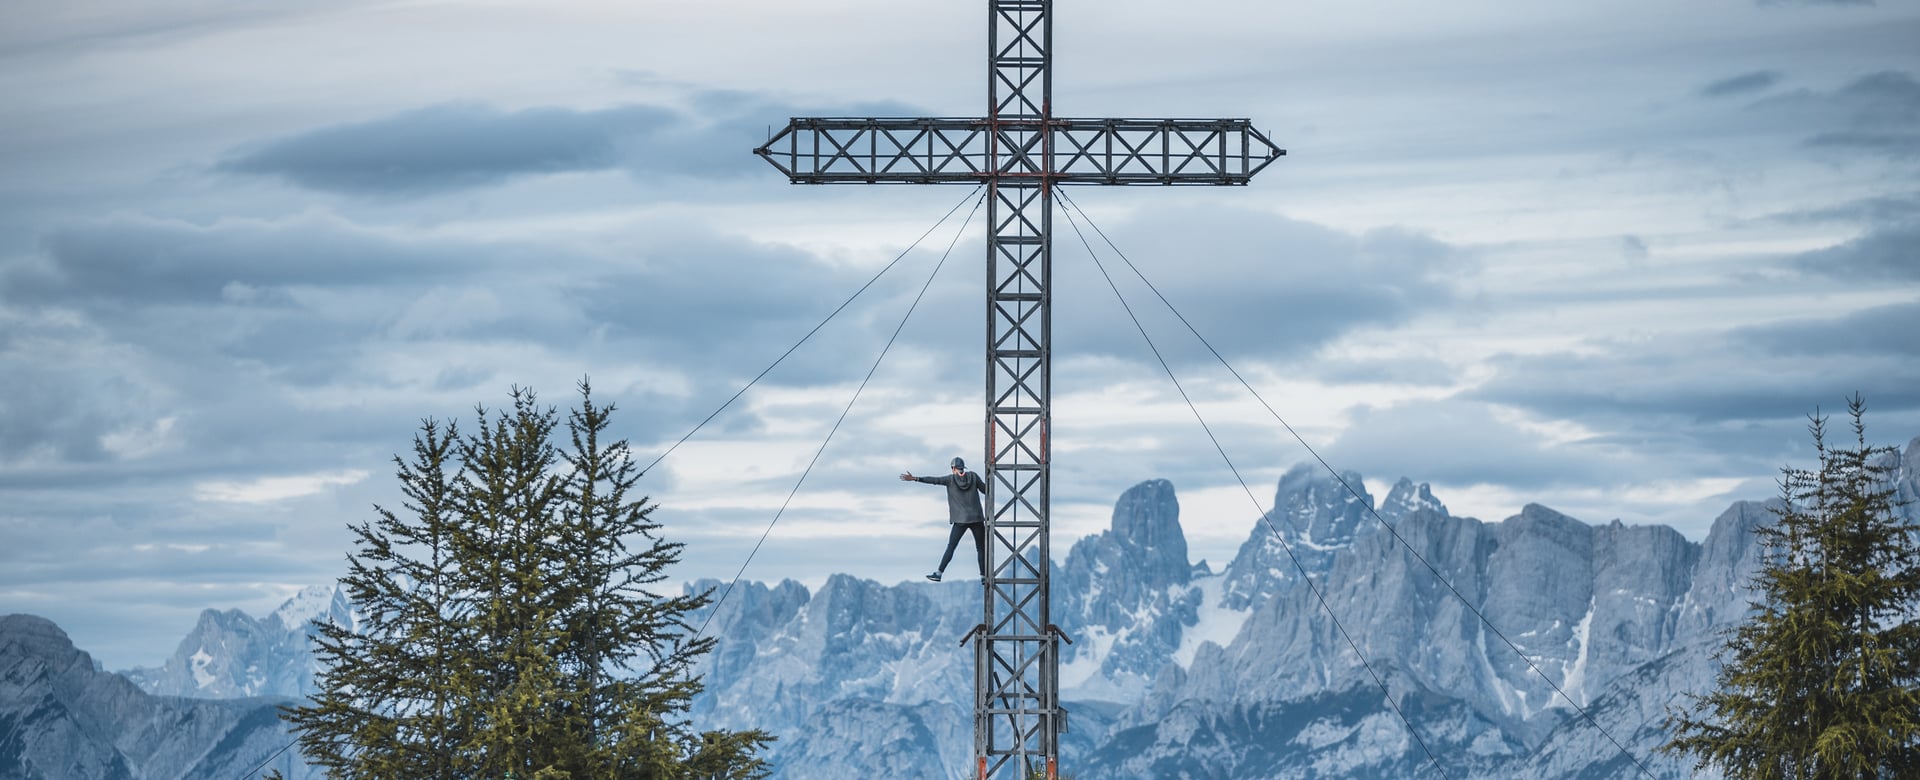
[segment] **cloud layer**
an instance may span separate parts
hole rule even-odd
[[[980,453],[985,321],[982,213],[961,230],[969,206],[907,250],[968,188],[790,187],[749,151],[792,116],[969,115],[982,106],[976,11],[893,5],[512,3],[129,4],[27,3],[0,36],[0,92],[16,120],[1,128],[0,260],[0,609],[50,615],[112,667],[156,661],[205,607],[267,609],[297,588],[339,575],[351,522],[396,499],[389,463],[422,418],[466,418],[519,384],[562,406],[586,376],[646,460],[672,445],[897,256],[899,264],[646,478],[674,539],[688,541],[685,577],[731,576],[772,518],[943,256],[944,264],[747,576],[918,576],[941,540],[937,501],[890,478]],[[1612,5],[1322,7],[1306,15],[1267,4],[1204,0],[1189,13],[1234,24],[1172,25],[1145,0],[1116,0],[1097,15],[1061,7],[1056,101],[1073,115],[1247,116],[1291,153],[1246,188],[1073,188],[1074,211],[1054,213],[1055,545],[1103,527],[1114,496],[1142,478],[1174,479],[1196,557],[1229,558],[1256,514],[1080,242],[1085,238],[1256,495],[1307,453],[1186,330],[1191,323],[1313,447],[1373,480],[1429,480],[1455,510],[1495,521],[1536,500],[1592,521],[1669,522],[1697,538],[1727,500],[1765,497],[1775,468],[1805,459],[1803,415],[1860,390],[1889,441],[1920,434],[1920,270],[1917,12],[1884,4],[1791,8],[1638,0]],[[1121,251],[1186,318],[1174,318],[1119,255]]]

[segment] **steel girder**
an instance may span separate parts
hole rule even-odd
[[[1049,463],[1051,289],[1050,244],[1051,188],[1037,182],[996,182],[989,187],[987,282],[987,417],[989,572],[984,581],[983,631],[976,635],[975,754],[980,778],[1000,777],[1002,767],[1010,767],[1016,779],[1055,763],[1064,714],[1058,703],[1056,646],[1050,614]]]
[[[930,118],[796,118],[755,151],[796,183],[979,183],[1025,177],[1061,184],[1241,185],[1285,153],[1244,119],[1049,119],[1044,133],[1034,131],[1041,123],[996,123],[984,119]]]
[[[1049,780],[1056,777],[1059,741],[1065,716],[1058,699],[1058,647],[1050,616],[1049,463],[1048,432],[1051,419],[1051,159],[1048,152],[1051,94],[1051,0],[991,0],[989,12],[989,116],[981,126],[979,160],[988,186],[986,435],[989,569],[983,580],[983,621],[975,639],[975,753],[977,780],[1008,777],[1020,780],[1041,769]]]

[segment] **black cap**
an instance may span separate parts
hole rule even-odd
[[[950,463],[950,468],[963,470],[966,468],[964,460],[960,457],[954,457]]]

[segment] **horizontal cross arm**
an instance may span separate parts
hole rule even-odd
[[[1044,121],[992,123],[984,119],[936,118],[797,118],[754,151],[796,183],[978,183],[990,180],[1044,180],[1060,184],[1241,185],[1285,153],[1244,119],[1053,119]]]
[[[1061,119],[1051,121],[1052,131],[1049,136],[1052,178],[1061,183],[1114,184],[1188,184],[1243,185],[1268,165],[1286,153],[1244,119]]]

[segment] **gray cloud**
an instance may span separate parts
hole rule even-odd
[[[1920,371],[1895,361],[1830,358],[1796,364],[1791,361],[1741,363],[1723,359],[1709,365],[1668,355],[1641,357],[1611,355],[1599,358],[1560,356],[1525,360],[1512,357],[1495,362],[1502,372],[1501,378],[1469,394],[1473,398],[1509,404],[1552,417],[1575,420],[1612,415],[1646,415],[1691,425],[1793,419],[1821,400],[1858,389],[1893,409],[1909,409],[1920,403]]]
[[[1765,6],[1810,5],[1855,6],[1872,6],[1876,4],[1875,0],[1755,0],[1756,5]]]
[[[1831,206],[1778,213],[1768,216],[1766,220],[1788,224],[1798,224],[1828,222],[1844,222],[1874,224],[1896,223],[1920,218],[1920,192],[1877,196],[1851,200]]]
[[[1509,405],[1551,418],[1604,420],[1623,429],[1645,429],[1649,425],[1672,425],[1710,442],[1734,427],[1796,419],[1823,401],[1858,390],[1875,400],[1877,409],[1899,415],[1920,410],[1920,342],[1920,302],[1908,302],[1707,332],[1660,334],[1642,342],[1593,341],[1579,353],[1501,356],[1491,361],[1497,376],[1465,397]],[[1804,273],[1855,283],[1909,283],[1920,278],[1920,223],[1909,220],[1880,226],[1848,242],[1788,258],[1787,265]],[[1906,200],[1892,197],[1845,203],[1819,213],[1789,215],[1783,219],[1868,218],[1903,213]]]
[[[147,44],[176,40],[186,40],[233,29],[286,21],[291,18],[330,12],[367,4],[366,0],[284,0],[272,3],[260,3],[249,0],[200,0],[190,3],[158,3],[145,0],[93,0],[83,5],[57,0],[11,0],[8,10],[9,25],[0,29],[0,57],[93,50],[137,43]]]
[[[1356,235],[1270,214],[1228,209],[1175,208],[1147,211],[1127,222],[1101,226],[1122,250],[1213,345],[1227,355],[1298,356],[1358,327],[1398,325],[1417,312],[1458,303],[1450,280],[1473,272],[1478,264],[1465,252],[1416,232],[1398,228],[1377,229]],[[1149,360],[1135,330],[1064,219],[1055,219],[1057,289],[1074,290],[1081,314],[1056,314],[1061,342],[1086,351]],[[1211,362],[1202,348],[1185,346],[1192,339],[1106,245],[1088,231],[1096,253],[1163,350]]]
[[[859,103],[811,112],[743,91],[702,91],[688,97],[698,115],[656,105],[632,104],[597,110],[543,107],[507,112],[482,104],[458,103],[429,106],[370,121],[329,126],[237,150],[215,167],[224,172],[277,177],[305,188],[356,195],[416,196],[498,184],[515,178],[558,173],[624,170],[639,178],[736,176],[768,169],[746,152],[765,140],[767,126],[791,116],[813,114],[865,116],[912,115],[911,107],[893,103]]]
[[[1920,134],[1909,133],[1840,131],[1817,134],[1804,140],[1803,145],[1812,148],[1830,148],[1866,152],[1897,159],[1904,159],[1920,156]]]
[[[1776,71],[1756,71],[1716,81],[1699,88],[1698,93],[1704,97],[1717,98],[1748,94],[1763,91],[1781,82],[1782,75]]]
[[[1920,362],[1911,359],[1912,345],[1897,346],[1920,314],[1913,303],[1704,334],[1669,334],[1630,343],[1594,342],[1579,354],[1508,355],[1491,361],[1498,375],[1464,397],[1514,406],[1549,418],[1575,420],[1640,420],[1627,427],[1652,430],[1664,425],[1702,432],[1718,427],[1796,419],[1824,400],[1859,390],[1875,401],[1878,409],[1893,412],[1920,410]]]
[[[1920,148],[1920,139],[1910,129],[1920,122],[1920,82],[1904,71],[1882,71],[1865,75],[1831,91],[1800,90],[1762,99],[1750,105],[1750,110],[1772,115],[1785,125],[1819,128],[1800,142],[1806,147],[1870,154],[1897,159],[1912,158]]]
[[[118,376],[136,386],[166,388],[165,397],[215,399],[246,392],[230,412],[182,418],[177,435],[202,444],[246,435],[244,428],[262,421],[248,413],[289,391],[310,392],[357,382],[386,381],[394,369],[367,362],[382,352],[403,352],[425,343],[525,338],[530,332],[579,331],[578,311],[555,306],[552,284],[515,284],[514,275],[538,269],[538,262],[572,254],[563,248],[402,236],[366,228],[326,214],[309,214],[282,220],[225,220],[205,225],[135,216],[82,223],[58,229],[44,240],[40,258],[0,264],[0,300],[57,321],[61,311],[80,317],[86,325],[55,337],[69,349],[103,358],[86,364],[88,373]],[[98,386],[106,377],[52,374],[58,360],[32,373],[60,391],[57,404],[135,410],[134,404],[93,403],[79,388]],[[440,357],[456,362],[466,350],[446,349]],[[210,364],[220,370],[192,373],[182,367]],[[335,424],[335,432],[355,429],[351,420]],[[85,412],[73,411],[59,418],[90,419]],[[241,430],[215,431],[232,420]]]
[[[1911,120],[1920,109],[1920,83],[1909,74],[1899,71],[1881,71],[1860,77],[1837,92],[1839,97],[1862,101],[1862,116],[1892,122]]]
[[[461,416],[530,383],[559,405],[582,374],[627,410],[615,423],[643,449],[678,437],[866,278],[881,226],[906,221],[937,189],[791,188],[747,152],[792,115],[926,115],[914,106],[791,106],[792,95],[899,94],[963,113],[978,109],[977,48],[960,36],[860,48],[832,16],[794,11],[764,30],[727,25],[719,3],[661,15],[653,3],[559,15],[521,6],[413,3],[366,13],[351,0],[24,1],[0,28],[9,106],[0,203],[0,373],[15,390],[0,404],[0,564],[6,607],[54,616],[88,648],[153,663],[207,606],[271,609],[277,589],[337,576],[344,523],[395,497],[387,462],[423,416]],[[1862,389],[1885,430],[1920,431],[1920,406],[1897,404],[1916,383],[1908,312],[1839,309],[1913,283],[1887,263],[1830,266],[1851,276],[1757,272],[1758,283],[1701,281],[1764,242],[1801,246],[1826,232],[1775,221],[1740,235],[1723,221],[1753,208],[1875,229],[1913,221],[1911,158],[1893,136],[1913,132],[1913,8],[1789,15],[1690,9],[1648,26],[1649,3],[1604,18],[1558,6],[1527,15],[1411,4],[1387,26],[1340,18],[1292,66],[1259,54],[1285,16],[1246,4],[1239,25],[1185,38],[1175,71],[1131,55],[1115,42],[1153,39],[1134,14],[1084,19],[1057,96],[1088,114],[1251,115],[1298,153],[1252,188],[1225,193],[1079,189],[1103,223],[1223,352],[1283,384],[1267,396],[1312,438],[1357,418],[1337,462],[1380,476],[1551,486],[1538,461],[1567,468],[1565,495],[1591,494],[1595,520],[1619,512],[1613,488],[1637,479],[1768,476],[1808,410]],[[850,495],[794,509],[749,573],[811,577],[828,568],[912,577],[938,537],[823,566],[819,556],[858,545],[799,539],[785,522],[916,521],[890,505],[896,470],[977,452],[983,306],[976,224],[808,484]],[[731,574],[753,541],[720,533],[771,518],[711,479],[750,462],[754,488],[782,492],[893,326],[932,262],[920,252],[709,428],[646,483],[703,574]],[[1183,491],[1231,484],[1210,445],[1166,383],[1061,220],[1056,220],[1056,388],[1124,390],[1132,422],[1103,419],[1100,403],[1061,403],[1056,508],[1099,517],[1130,481],[1171,475]],[[1121,280],[1190,390],[1215,409],[1235,387],[1145,290]],[[366,482],[267,506],[195,501],[194,485],[344,472],[370,471]],[[1270,471],[1306,457],[1270,420],[1210,420],[1239,466]],[[1565,341],[1615,304],[1627,311],[1573,354],[1479,359],[1489,345]],[[1749,324],[1772,308],[1802,312],[1833,300],[1829,319],[1702,334],[1715,315]],[[1489,377],[1479,396],[1360,410],[1355,399],[1426,396]],[[1325,348],[1346,334],[1367,345],[1434,344],[1400,360]],[[752,36],[805,24],[812,57]],[[1553,264],[1579,262],[1597,271],[1595,284],[1553,285]],[[957,420],[901,419],[897,407],[925,403]],[[1241,211],[1162,208],[1180,201],[1242,203]],[[1627,233],[1663,250],[1634,265]],[[915,77],[889,65],[954,62]],[[1325,226],[1273,217],[1296,207]],[[1482,255],[1450,241],[1499,241]],[[633,47],[630,24],[660,33]]]
[[[1644,261],[1650,256],[1650,251],[1644,239],[1636,235],[1628,234],[1620,237],[1620,247],[1622,256],[1631,261]]]
[[[90,462],[104,459],[107,454],[100,439],[125,421],[125,398],[115,403],[117,393],[129,389],[119,378],[76,367],[57,372],[35,369],[18,351],[0,356],[0,366],[9,378],[10,391],[0,398],[0,463],[47,458],[70,462]],[[88,396],[85,403],[76,403],[73,394],[77,391]]]
[[[561,245],[393,235],[320,214],[278,221],[225,220],[208,226],[135,217],[62,228],[45,242],[43,256],[0,263],[0,299],[9,315],[0,369],[25,388],[0,402],[0,460],[39,463],[28,477],[45,479],[62,464],[113,460],[108,437],[166,439],[181,470],[244,467],[242,471],[313,462],[318,452],[371,447],[426,413],[420,399],[443,396],[463,399],[438,411],[451,413],[514,382],[564,387],[583,373],[613,373],[635,361],[660,366],[662,374],[699,363],[723,369],[696,381],[692,398],[653,387],[605,387],[647,407],[631,434],[645,438],[705,414],[719,387],[756,372],[799,332],[793,324],[825,313],[816,300],[858,286],[801,252],[716,237],[689,226],[640,226],[618,256]],[[260,438],[268,428],[328,444],[303,455]],[[336,405],[341,396],[358,392],[419,394],[414,402]],[[843,326],[840,349],[871,355],[872,332]],[[713,284],[713,280],[749,271],[779,286]],[[790,381],[835,352],[829,348],[795,359]],[[300,396],[328,408],[276,420]],[[102,468],[94,478],[110,481],[132,478],[129,465]],[[170,418],[164,437],[142,433]]]
[[[758,243],[663,223],[652,225],[623,248],[618,266],[568,289],[569,299],[610,338],[640,342],[647,358],[667,364],[702,366],[700,392],[717,402],[768,365],[853,295],[878,269],[855,269],[823,261],[796,247]],[[931,393],[947,387],[978,391],[983,328],[979,242],[971,238],[958,244],[905,325],[877,376],[881,382],[905,365],[913,365],[917,381]],[[857,382],[873,364],[933,270],[947,241],[930,239],[850,303],[762,381],[779,386]],[[735,417],[734,425],[756,424]],[[978,220],[967,236],[978,234]]]
[[[1770,354],[1796,358],[1837,354],[1907,356],[1920,357],[1920,300],[1865,309],[1838,318],[1799,320],[1735,329],[1728,336],[1735,343],[1753,346]]]
[[[1497,414],[1494,406],[1461,398],[1414,402],[1383,408],[1362,407],[1354,414],[1352,424],[1324,453],[1343,468],[1359,468],[1387,481],[1400,477],[1462,485],[1493,484],[1530,491],[1554,484],[1606,484],[1652,476],[1653,463],[1616,441],[1586,440],[1554,445],[1539,434],[1522,430]]]
[[[54,230],[43,241],[47,263],[40,265],[16,262],[0,267],[0,296],[20,303],[85,300],[112,301],[116,307],[127,303],[259,301],[262,289],[302,285],[375,287],[398,281],[456,274],[475,262],[475,246],[462,242],[432,242],[395,239],[327,215],[310,214],[284,220],[226,220],[204,225],[175,220],[125,217],[76,224]]]
[[[1839,245],[1801,254],[1791,261],[1793,266],[1805,272],[1844,279],[1863,280],[1907,280],[1920,281],[1920,222],[1911,221],[1873,229],[1859,237]]]
[[[1174,207],[1102,227],[1209,341],[1231,359],[1299,357],[1358,327],[1391,327],[1418,313],[1455,302],[1450,278],[1477,267],[1464,252],[1409,230],[1383,229],[1355,235],[1264,213]],[[633,334],[677,325],[698,329],[660,355],[664,360],[712,359],[714,343],[735,344],[724,356],[770,360],[860,284],[863,278],[806,261],[796,250],[694,236],[679,240],[668,227],[623,270],[578,291],[591,319]],[[905,328],[888,363],[912,362],[920,383],[933,391],[975,392],[980,381],[984,296],[977,225],[966,233]],[[1146,377],[1158,383],[1160,368],[1064,219],[1056,216],[1054,345],[1059,354],[1115,359],[1082,379],[1094,384]],[[862,375],[921,286],[950,234],[943,230],[772,375],[779,382],[851,381]],[[1214,359],[1103,242],[1094,247],[1161,350],[1186,380],[1196,367],[1214,367]],[[1401,363],[1391,367],[1350,365],[1339,370],[1381,378],[1383,370],[1442,385],[1445,366]],[[713,284],[730,269],[753,269],[754,285]]]
[[[1356,384],[1376,383],[1420,387],[1451,387],[1458,381],[1457,368],[1441,360],[1430,358],[1402,358],[1389,361],[1353,359],[1342,355],[1317,355],[1311,368],[1315,377],[1328,382]]]
[[[329,126],[272,142],[237,154],[219,165],[220,170],[281,177],[307,188],[359,194],[420,194],[496,183],[515,176],[612,169],[631,155],[644,155],[650,139],[688,124],[686,119],[668,110],[649,106],[630,106],[594,111],[542,107],[509,112],[475,104],[450,104],[419,109],[368,122]],[[671,155],[661,159],[671,166]]]
[[[1,329],[0,372],[30,389],[0,401],[0,460],[21,466],[2,483],[100,489],[154,479],[159,462],[110,450],[110,437],[138,436],[168,418],[162,470],[176,487],[200,477],[300,472],[380,461],[419,417],[457,415],[513,383],[560,390],[583,373],[594,375],[601,390],[635,410],[622,425],[651,459],[655,442],[679,437],[860,286],[870,272],[827,263],[795,247],[751,242],[677,220],[640,220],[606,232],[588,246],[471,239],[373,229],[322,213],[274,221],[228,220],[206,225],[131,217],[81,223],[54,232],[38,257],[0,263],[0,301],[19,323]],[[979,335],[978,243],[962,243],[883,368],[880,381],[928,361],[936,368],[916,380],[930,391],[977,392]],[[760,395],[778,388],[858,381],[933,266],[933,249],[921,248],[763,381]],[[744,438],[792,416],[832,419],[844,401],[762,410],[751,395],[705,430],[708,437]],[[682,383],[678,388],[624,380],[635,366]],[[298,449],[274,445],[281,437],[308,442]],[[320,405],[288,419],[287,407]]]
[[[190,506],[156,490],[118,486],[106,492],[93,485],[86,500],[67,499],[52,507],[22,506],[0,519],[0,536],[9,542],[0,548],[0,588],[8,592],[8,611],[47,612],[49,607],[72,600],[76,606],[59,608],[73,617],[61,622],[85,648],[115,667],[157,663],[192,625],[195,614],[206,607],[241,605],[258,616],[273,608],[295,588],[339,576],[339,555],[312,556],[311,549],[345,550],[344,523],[326,523],[316,547],[284,543],[301,532],[278,528],[256,513],[224,512],[218,507]],[[308,505],[325,513],[327,501]],[[29,490],[10,490],[10,496],[30,494]]]
[[[129,321],[146,312],[191,319],[204,313],[225,321],[258,321],[281,325],[269,342],[250,341],[267,333],[229,328],[213,339],[255,357],[302,351],[339,336],[315,328],[330,319],[352,327],[354,335],[420,340],[456,336],[557,337],[586,325],[610,325],[632,336],[673,333],[692,350],[709,350],[717,339],[785,331],[804,318],[828,311],[817,300],[856,289],[860,276],[825,266],[803,251],[722,236],[708,229],[661,220],[635,224],[595,250],[571,245],[411,236],[367,228],[330,215],[308,214],[280,221],[232,220],[207,225],[143,218],[118,218],[61,228],[45,239],[42,258],[0,264],[0,300],[37,307],[52,304],[79,306],[106,320]],[[750,273],[755,284],[715,284]],[[877,296],[898,293],[898,286],[881,285]]]

